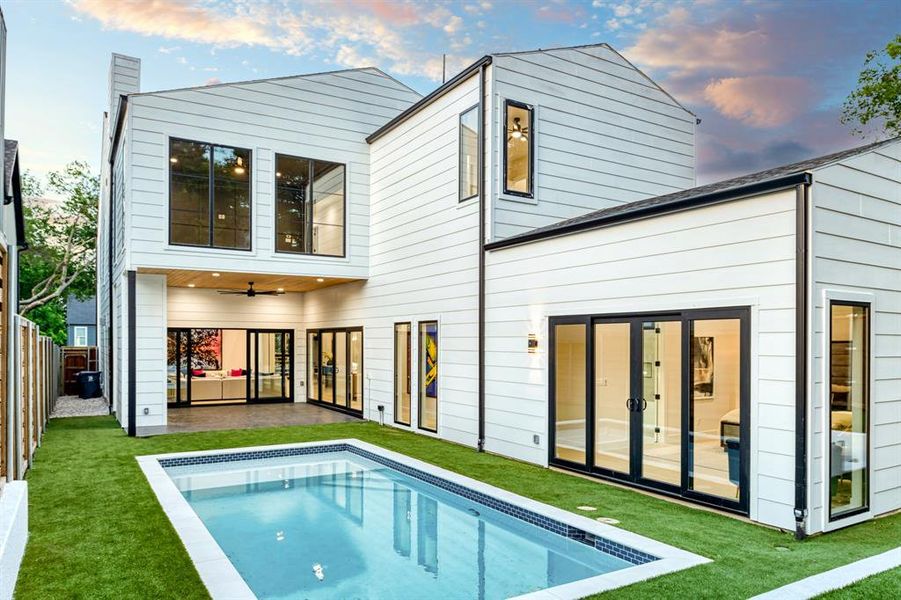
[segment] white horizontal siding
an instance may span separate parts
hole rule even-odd
[[[166,425],[166,378],[167,362],[166,323],[166,277],[162,275],[138,274],[135,281],[136,337],[136,376],[135,381],[136,401],[136,423],[138,427]]]
[[[828,413],[826,375],[828,360],[824,355],[825,318],[824,291],[870,294],[875,305],[872,315],[873,345],[871,352],[872,389],[870,393],[871,449],[870,465],[872,513],[880,514],[901,508],[901,144],[897,142],[814,171],[813,200],[813,364],[811,461],[812,465],[811,490],[812,522],[820,527],[826,526],[825,489],[824,473],[828,473]]]
[[[364,138],[419,98],[416,93],[374,69],[141,94],[130,98],[132,153],[129,206],[133,216],[128,233],[129,261],[132,266],[338,277],[367,277],[369,256],[369,148]],[[252,150],[252,250],[246,251],[177,247],[168,245],[169,164],[168,159],[168,139],[173,137],[246,148]],[[274,252],[274,205],[275,157],[277,153],[342,163],[346,166],[345,257],[307,256]]]
[[[751,434],[752,467],[751,514],[761,521],[783,527],[792,527],[794,443],[794,191],[785,191],[494,251],[487,255],[486,359],[486,449],[540,464],[547,464],[548,402],[548,317],[556,315],[622,313],[739,305],[752,307],[751,374],[752,387]],[[540,348],[534,355],[527,352],[527,335],[537,334]]]
[[[495,56],[492,66],[492,136],[503,144],[503,107],[507,98],[535,105],[534,145],[535,151],[535,200],[524,200],[503,195],[503,145],[495,145],[490,170],[495,174],[492,239],[501,239],[550,223],[598,209],[692,187],[695,182],[694,136],[695,118],[612,50],[602,46]]]
[[[413,322],[414,365],[416,364],[416,329],[418,321],[435,320],[439,322],[439,404],[438,427],[440,437],[475,446],[477,435],[478,340],[477,336],[478,304],[478,200],[458,203],[458,115],[478,101],[478,76],[473,76],[371,145],[370,277],[367,281],[331,287],[305,294],[304,319],[306,328],[363,326],[364,330],[365,405],[367,418],[377,419],[377,405],[385,406],[385,421],[390,424],[394,421],[393,346],[394,322]],[[414,366],[412,380],[412,422],[415,430],[418,415],[416,406],[417,370]]]

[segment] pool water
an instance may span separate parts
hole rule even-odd
[[[260,598],[506,598],[591,577],[635,565],[582,543],[576,542],[347,451],[307,455],[166,467],[166,471],[254,593]]]

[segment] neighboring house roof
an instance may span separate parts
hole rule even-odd
[[[789,187],[801,183],[808,183],[813,179],[809,172],[900,141],[898,137],[746,175],[702,186],[611,207],[581,215],[487,244],[485,249],[492,250],[601,227],[617,223],[688,209]]]
[[[66,317],[67,325],[96,325],[96,299],[92,297],[85,300],[79,300],[74,295],[70,295],[67,299]]]
[[[18,142],[14,140],[4,140],[4,159],[5,173],[3,173],[3,205],[13,203],[14,207],[16,232],[16,243],[19,248],[24,249],[28,248],[25,232],[22,196],[18,148]]]

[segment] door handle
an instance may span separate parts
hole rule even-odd
[[[642,412],[646,410],[647,408],[648,403],[646,399],[642,398],[641,400],[642,404],[641,410]]]
[[[635,410],[635,399],[629,397],[626,401],[626,406],[627,408],[630,412]]]

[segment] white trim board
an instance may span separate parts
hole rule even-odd
[[[178,533],[212,598],[233,600],[255,598],[253,593],[160,464],[161,459],[221,455],[269,450],[344,444],[366,451],[522,508],[548,517],[586,532],[652,555],[659,559],[654,561],[520,596],[520,600],[552,600],[575,599],[639,582],[665,574],[711,562],[706,558],[622,529],[533,500],[386,449],[355,439],[338,439],[304,443],[249,447],[207,451],[141,456],[136,458],[169,519]]]
[[[833,590],[841,589],[865,578],[901,566],[901,546],[892,550],[814,575],[763,594],[756,596],[751,600],[798,600],[812,598]]]

